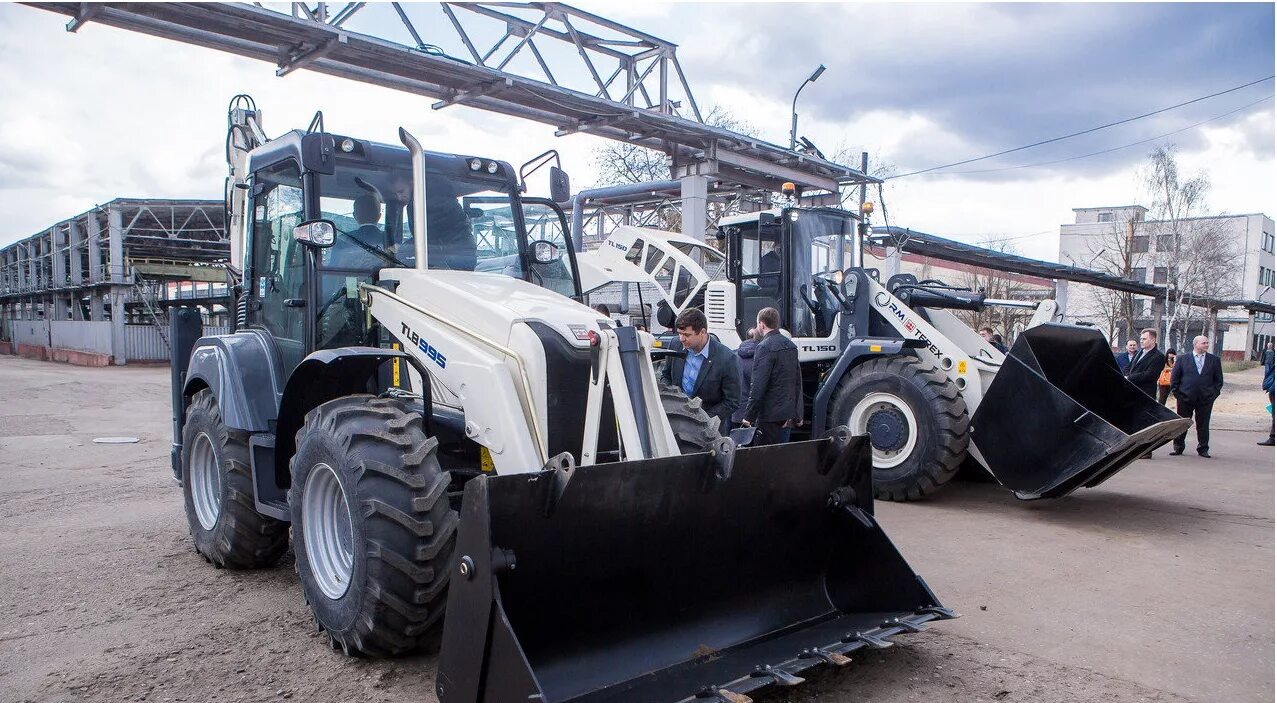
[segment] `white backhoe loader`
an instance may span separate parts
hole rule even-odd
[[[244,267],[235,332],[202,337],[199,312],[184,308],[173,314],[173,472],[182,485],[196,550],[218,567],[254,568],[271,566],[292,542],[303,595],[333,647],[351,654],[395,656],[443,639],[436,688],[442,702],[747,701],[750,690],[801,682],[798,673],[819,664],[843,665],[856,650],[888,646],[888,638],[952,616],[904,561],[873,518],[868,443],[841,427],[806,443],[737,450],[731,439],[704,434],[710,418],[684,397],[660,392],[651,363],[653,336],[610,323],[579,301],[579,280],[563,214],[552,200],[528,198],[508,163],[481,157],[427,152],[403,129],[400,147],[329,133],[318,118],[310,128],[265,141],[255,105],[245,99],[232,110],[232,245]],[[685,438],[668,413],[701,426]]]

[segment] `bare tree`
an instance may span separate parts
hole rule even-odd
[[[1108,273],[1122,278],[1144,282],[1148,247],[1147,235],[1137,234],[1142,214],[1136,209],[1130,209],[1124,219],[1115,220],[1110,228],[1101,235],[1087,240],[1087,262],[1083,267]],[[1134,293],[1099,287],[1089,301],[1087,314],[1104,322],[1106,334],[1110,340],[1117,340],[1121,337],[1132,338],[1143,306],[1137,306]]]
[[[983,291],[988,298],[1033,300],[1040,297],[1040,292],[1015,279],[1013,275],[1006,272],[987,268],[971,268],[961,274],[959,284],[975,291]],[[956,315],[973,329],[990,328],[996,333],[1001,334],[1009,347],[1015,335],[1022,331],[1032,317],[1033,311],[1020,308],[996,307],[991,306],[979,311],[955,311]],[[1009,240],[987,237],[980,241],[980,246],[993,251],[1011,254],[1019,253]]]
[[[1206,204],[1211,182],[1204,172],[1186,178],[1181,175],[1173,145],[1158,146],[1149,156],[1149,164],[1143,175],[1143,183],[1150,198],[1150,211],[1153,217],[1143,228],[1152,244],[1150,258],[1159,277],[1165,277],[1164,281],[1153,279],[1157,283],[1166,283],[1161,302],[1164,310],[1163,327],[1164,340],[1172,340],[1172,331],[1178,331],[1182,339],[1193,322],[1201,323],[1206,311],[1197,306],[1202,297],[1227,298],[1240,296],[1240,281],[1236,274],[1242,251],[1219,217],[1210,215]]]

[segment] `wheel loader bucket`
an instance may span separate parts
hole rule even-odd
[[[941,606],[921,578],[912,571],[872,516],[871,465],[867,442],[840,428],[832,439],[737,450],[724,439],[710,453],[474,479],[466,486],[457,546],[459,563],[451,578],[437,686],[440,703],[599,702],[749,701],[748,692],[770,685],[796,685],[803,670],[821,664],[844,665],[856,649],[889,647],[891,637],[955,615]]]
[[[1055,324],[1045,324],[1025,330],[1016,341],[982,399],[971,423],[971,440],[992,475],[1022,499],[1059,498],[1080,488],[1097,486],[1141,456],[1184,432],[1190,423],[1151,398],[1121,375],[1106,339],[1094,328]]]

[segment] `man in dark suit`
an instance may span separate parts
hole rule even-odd
[[[1115,359],[1121,373],[1125,376],[1128,369],[1138,352],[1139,347],[1135,340],[1128,340],[1125,351],[1115,354]]]
[[[1198,455],[1209,459],[1209,421],[1214,400],[1221,392],[1223,385],[1222,367],[1219,357],[1208,352],[1209,340],[1204,336],[1196,336],[1194,340],[1193,353],[1179,355],[1171,373],[1171,392],[1177,400],[1177,412],[1180,417],[1193,418],[1196,426]],[[1185,449],[1186,431],[1174,439],[1171,455],[1181,455]]]
[[[1150,327],[1141,331],[1140,342],[1140,349],[1136,356],[1127,369],[1125,375],[1130,382],[1151,398],[1157,399],[1157,380],[1165,364],[1165,355],[1157,349],[1158,332]],[[1152,459],[1151,452],[1144,454],[1141,458]]]
[[[675,327],[686,353],[682,356],[672,356],[664,367],[663,381],[668,385],[677,387],[690,397],[700,398],[707,413],[719,419],[721,435],[727,436],[731,428],[731,415],[741,402],[740,371],[736,354],[709,335],[705,316],[699,309],[690,308],[677,315]]]
[[[756,350],[753,363],[750,395],[747,401],[744,424],[757,427],[756,445],[778,444],[782,441],[785,422],[800,420],[798,409],[800,370],[796,345],[780,331],[780,315],[775,308],[768,307],[760,310],[757,316],[757,327],[763,337]]]

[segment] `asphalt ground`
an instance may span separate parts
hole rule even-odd
[[[1054,502],[1023,503],[991,484],[956,482],[925,503],[877,505],[878,518],[901,551],[942,600],[965,616],[898,639],[891,649],[858,654],[850,666],[813,674],[806,685],[755,697],[760,701],[1273,701],[1274,692],[1274,453],[1254,444],[1266,434],[1256,373],[1229,374],[1230,407],[1245,407],[1250,415],[1216,415],[1211,458],[1184,457],[1169,457],[1165,448],[1102,485]],[[167,368],[84,368],[0,356],[0,701],[433,701],[434,655],[425,654],[393,661],[346,659],[316,633],[287,555],[276,568],[253,572],[216,571],[193,551],[178,489],[168,469],[169,412]],[[94,444],[94,437],[136,435],[137,444]]]

